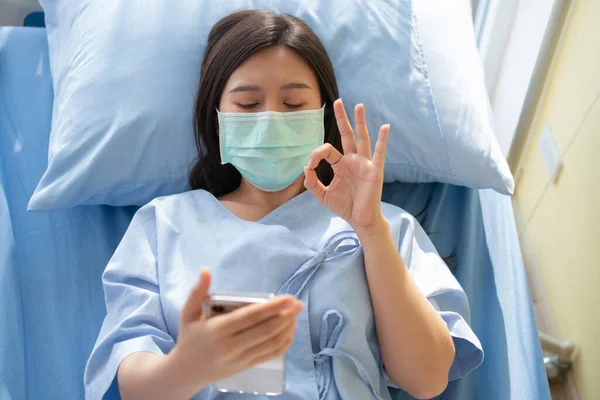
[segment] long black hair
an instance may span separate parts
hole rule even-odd
[[[283,46],[294,51],[305,59],[317,76],[322,101],[325,105],[324,127],[325,131],[325,142],[330,143],[342,153],[341,139],[333,111],[333,103],[339,96],[338,88],[333,66],[323,45],[313,31],[301,20],[289,14],[278,15],[262,10],[245,10],[233,13],[220,20],[212,29],[209,35],[201,70],[201,75],[194,108],[194,125],[198,154],[198,158],[189,175],[189,181],[192,189],[204,189],[218,197],[233,191],[238,187],[241,181],[241,174],[230,164],[221,165],[216,109],[219,105],[222,93],[230,76],[240,64],[257,51],[273,46]],[[315,169],[319,178],[327,186],[333,178],[333,172],[329,164],[324,161]]]

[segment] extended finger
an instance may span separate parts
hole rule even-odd
[[[295,323],[285,330],[281,332],[270,340],[248,349],[243,353],[241,354],[240,359],[241,363],[247,368],[261,363],[277,357],[282,356],[293,343],[295,328]]]
[[[231,338],[232,346],[245,349],[249,349],[253,347],[258,346],[264,343],[272,340],[278,336],[283,332],[289,330],[296,325],[296,321],[297,313],[296,313],[283,317],[277,316],[247,330],[238,334]]]
[[[373,163],[378,167],[382,169],[384,168],[387,142],[389,135],[390,125],[386,124],[381,127],[378,137],[374,153],[373,159]]]
[[[228,314],[216,317],[215,320],[218,318],[219,329],[223,335],[233,335],[246,330],[267,320],[277,315],[286,309],[300,303],[291,296],[285,295],[271,300],[266,303],[249,305],[236,310]]]
[[[308,169],[315,169],[324,158],[332,167],[336,164],[342,159],[343,155],[334,147],[330,143],[326,143],[313,150],[308,161],[307,166]]]
[[[202,309],[203,303],[208,296],[208,294],[211,282],[211,274],[209,268],[202,268],[199,279],[194,285],[189,295],[187,300],[182,309],[181,316],[181,320],[182,324],[187,324],[197,320],[202,316]]]
[[[343,149],[345,154],[356,153],[357,151],[356,141],[354,135],[351,125],[347,117],[343,103],[341,99],[337,99],[334,103],[334,110],[336,121],[341,137]]]
[[[363,104],[358,104],[355,108],[355,120],[356,130],[358,141],[358,154],[368,158],[370,161],[371,157],[371,151],[370,140],[368,132],[368,128],[366,122],[365,109]]]

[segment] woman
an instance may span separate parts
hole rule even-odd
[[[239,11],[220,20],[211,31],[206,47],[195,109],[195,126],[200,159],[189,175],[194,191],[155,200],[139,210],[103,275],[108,313],[85,371],[86,397],[101,398],[113,384],[125,399],[212,399],[220,393],[210,384],[286,352],[287,386],[283,399],[389,398],[392,386],[419,398],[431,398],[443,392],[449,380],[464,376],[481,362],[480,343],[458,312],[469,313],[465,295],[414,218],[398,208],[381,203],[385,149],[390,125],[382,126],[372,157],[363,105],[355,107],[356,133],[351,127],[339,96],[333,67],[318,37],[301,21],[290,15],[278,16],[265,11]],[[216,291],[274,292],[282,295],[265,304],[249,306],[229,314],[209,319],[202,318],[202,303],[210,289]]]

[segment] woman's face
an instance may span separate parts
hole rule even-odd
[[[295,52],[283,46],[274,46],[255,53],[242,63],[233,73],[228,80],[221,97],[219,108],[219,112],[257,112],[270,111],[285,112],[318,109],[322,106],[317,77],[307,62]]]

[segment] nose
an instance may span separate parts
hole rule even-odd
[[[284,112],[289,111],[285,106],[281,98],[278,94],[267,93],[265,100],[263,104],[263,109],[260,111],[267,111]]]

